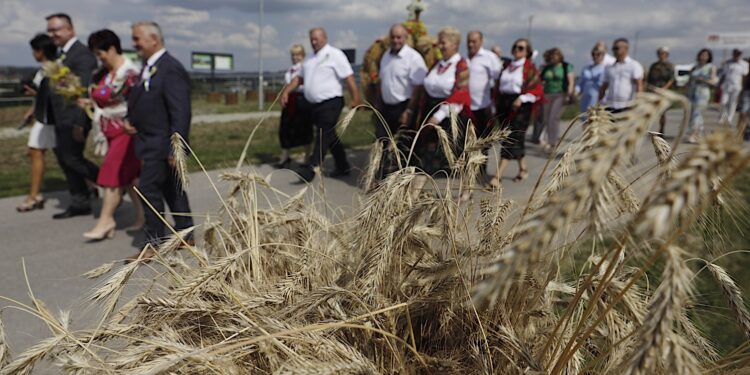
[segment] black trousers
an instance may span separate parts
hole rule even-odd
[[[477,110],[472,112],[475,121],[474,125],[474,129],[477,136],[479,138],[487,136],[494,126],[494,122],[495,120],[492,115],[491,106],[486,108]]]
[[[531,116],[532,105],[529,103],[522,104],[520,108],[514,110],[512,106],[514,101],[520,95],[516,94],[499,94],[498,99],[497,114],[501,129],[509,129],[510,133],[508,137],[501,142],[501,159],[516,160],[525,157],[525,143],[526,133]]]
[[[400,125],[400,117],[407,108],[409,103],[409,99],[400,103],[392,104],[381,104],[379,111],[382,117],[383,121],[375,115],[375,122],[376,126],[375,131],[376,139],[383,143],[383,153],[378,173],[378,179],[382,179],[388,174],[396,170],[398,165],[394,155],[388,148],[390,142],[389,133],[398,143],[397,135]],[[406,145],[402,143],[397,145],[402,150],[409,145]]]
[[[182,189],[175,170],[168,164],[167,160],[144,160],[140,176],[139,189],[145,198],[160,214],[165,215],[164,206],[165,200],[173,216],[175,224],[174,228],[179,231],[193,226],[193,219],[190,215],[191,211],[187,195]],[[145,225],[144,229],[147,241],[152,244],[156,245],[165,239],[165,225],[157,215],[149,207],[145,207]]]
[[[377,139],[387,139],[389,133],[385,130],[388,129],[394,138],[400,126],[400,118],[403,112],[407,109],[409,101],[408,100],[403,102],[395,104],[382,104],[379,109],[385,123],[384,125],[380,119],[377,117],[375,133]]]
[[[78,142],[73,138],[73,127],[55,127],[56,143],[56,147],[54,151],[61,169],[65,175],[71,197],[70,208],[79,209],[86,209],[90,208],[90,191],[86,181],[96,182],[99,171],[98,166],[84,157],[85,142]],[[84,141],[90,129],[84,128]]]
[[[344,105],[344,101],[342,97],[337,97],[318,103],[312,104],[310,114],[312,123],[316,126],[317,137],[315,141],[314,149],[309,163],[311,167],[322,165],[327,152],[330,151],[334,158],[337,170],[347,170],[351,167],[348,162],[344,148],[336,132],[335,128]]]

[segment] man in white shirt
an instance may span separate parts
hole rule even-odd
[[[612,49],[616,59],[615,63],[605,68],[599,93],[600,102],[604,104],[612,113],[617,113],[625,111],[630,108],[637,93],[642,92],[643,88],[642,80],[644,73],[642,65],[628,56],[629,46],[629,42],[624,38],[620,38],[615,41]]]
[[[411,125],[414,110],[417,105],[419,90],[427,73],[427,68],[423,58],[418,52],[406,44],[408,32],[402,24],[394,24],[389,30],[390,42],[390,47],[383,55],[380,61],[379,70],[380,83],[378,96],[380,100],[378,107],[383,121],[377,117],[375,134],[377,139],[383,142],[385,150],[391,137],[395,137],[399,127]],[[383,161],[389,153],[384,150]],[[385,171],[381,170],[381,179]]]
[[[497,55],[483,48],[483,34],[479,31],[470,31],[467,35],[467,41],[469,73],[469,88],[471,100],[470,108],[473,114],[475,122],[474,126],[477,136],[486,135],[492,127],[493,111],[491,92],[492,84],[498,77],[503,65]]]
[[[725,123],[732,124],[737,107],[739,96],[742,91],[742,85],[744,77],[748,74],[748,62],[742,60],[742,52],[738,49],[734,49],[732,59],[725,62],[720,86],[722,90],[721,101],[722,110],[721,115],[721,123]]]
[[[303,92],[306,100],[311,104],[310,118],[312,122],[318,127],[318,138],[315,143],[314,150],[307,167],[298,172],[301,179],[308,182],[313,180],[315,176],[314,168],[322,164],[329,148],[335,160],[336,169],[327,176],[332,177],[349,176],[350,168],[344,148],[336,132],[335,128],[344,105],[342,81],[345,81],[352,98],[350,106],[353,111],[360,103],[360,94],[355,82],[351,65],[346,56],[341,50],[329,45],[326,32],[323,28],[314,28],[309,31],[310,40],[314,53],[307,57],[303,64],[299,75],[292,80],[282,93],[281,98],[282,107],[287,105],[289,95],[300,85],[304,84]]]
[[[402,125],[408,125],[412,118],[413,110],[416,105],[416,97],[427,73],[427,67],[421,55],[405,43],[409,33],[402,24],[394,24],[390,30],[390,48],[385,52],[380,61],[380,110],[392,135]],[[381,123],[376,130],[376,137],[380,139],[389,137]]]

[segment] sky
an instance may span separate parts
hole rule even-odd
[[[616,37],[625,37],[631,40],[631,54],[645,66],[654,61],[656,48],[663,45],[671,48],[673,63],[691,63],[698,50],[707,45],[706,38],[710,32],[745,32],[750,24],[749,0],[424,0],[428,7],[422,16],[432,36],[443,26],[456,26],[464,35],[468,30],[483,30],[486,48],[497,45],[507,52],[514,39],[528,35],[529,17],[533,16],[531,32],[532,45],[540,52],[552,47],[561,47],[567,61],[579,68],[588,61],[591,47],[598,40],[606,40],[609,46]],[[120,35],[125,48],[130,48],[130,24],[140,20],[155,20],[161,25],[165,35],[167,49],[187,66],[192,50],[235,54],[235,71],[257,71],[260,27],[259,0],[0,0],[0,65],[34,66],[27,43],[34,34],[46,30],[44,15],[64,11],[72,16],[78,36],[85,41],[90,32],[108,27]],[[285,70],[289,64],[289,46],[300,42],[310,51],[307,30],[320,25],[328,30],[330,44],[340,48],[357,48],[357,62],[361,62],[364,51],[375,39],[386,34],[390,24],[406,20],[408,0],[266,0],[264,4],[263,51],[265,71]],[[722,51],[714,51],[717,60],[722,58]],[[465,43],[461,42],[461,52],[465,54]]]

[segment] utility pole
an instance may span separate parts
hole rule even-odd
[[[529,16],[528,25],[527,35],[526,39],[530,41],[531,41],[532,28],[532,24],[534,16],[535,15],[531,15]]]
[[[633,47],[633,51],[632,55],[633,59],[637,60],[637,50],[640,33],[640,30],[637,30],[635,34],[635,38]]]
[[[258,48],[259,62],[258,92],[258,106],[260,111],[264,111],[264,86],[263,69],[264,71],[263,62],[263,38],[264,16],[264,1],[260,0],[260,8],[259,15],[260,13],[259,42]]]

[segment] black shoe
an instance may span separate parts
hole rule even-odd
[[[309,167],[305,168],[303,168],[297,171],[299,175],[300,180],[303,182],[308,182],[308,183],[314,180],[315,176],[315,172],[313,168]]]
[[[327,173],[327,177],[333,178],[349,176],[351,172],[351,168],[346,167],[348,168],[342,169],[336,168],[335,170],[329,173]]]
[[[64,219],[73,217],[78,216],[82,216],[91,215],[92,211],[91,208],[69,208],[64,211],[53,215],[52,219]]]

